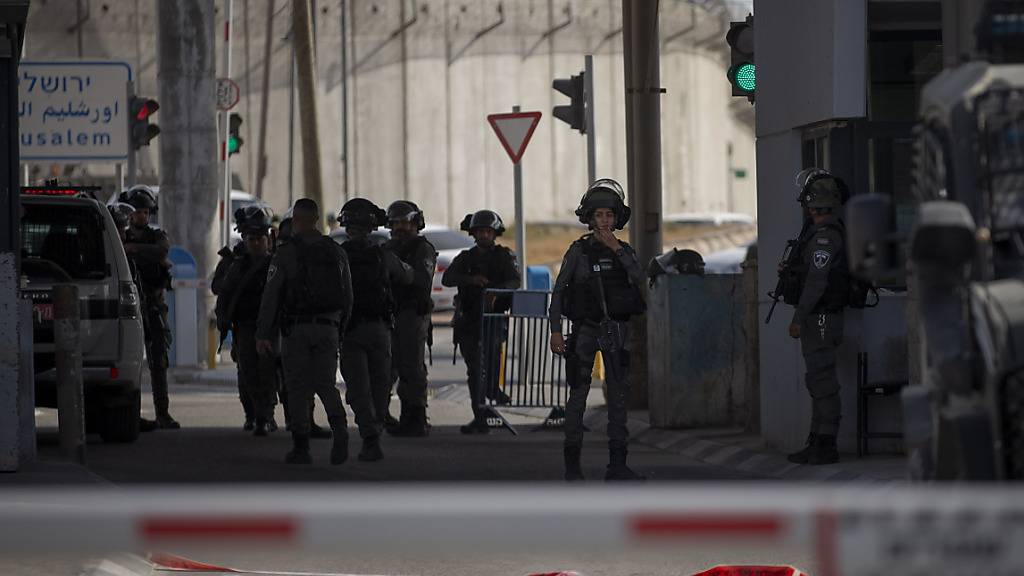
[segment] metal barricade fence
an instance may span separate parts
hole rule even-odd
[[[490,426],[503,427],[516,434],[516,430],[500,412],[500,408],[551,408],[550,412],[541,427],[560,427],[564,422],[564,409],[568,394],[564,376],[563,358],[551,352],[549,346],[548,305],[551,293],[543,291],[488,289],[483,294],[483,316],[481,328],[481,375],[477,398],[481,400]]]

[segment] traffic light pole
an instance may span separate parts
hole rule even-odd
[[[118,178],[118,184],[121,188],[114,193],[116,194],[122,192],[126,187],[129,188],[135,185],[137,180],[136,152],[134,142],[130,142],[127,159],[127,167],[126,174],[123,170]],[[135,95],[134,86],[133,82],[127,82],[127,102],[132,102]],[[131,140],[131,118],[129,118],[129,140]],[[122,169],[120,164],[118,164],[118,170]]]
[[[593,55],[586,55],[585,60],[585,75],[586,113],[587,147],[588,171],[588,185],[593,183],[596,179],[596,146],[595,123],[594,88]]]
[[[231,214],[231,189],[232,181],[230,163],[231,155],[228,150],[228,144],[230,137],[230,110],[222,110],[220,116],[220,128],[222,140],[221,147],[221,152],[224,172],[223,177],[221,200],[223,207],[221,213],[221,245],[230,246]],[[231,75],[231,40],[232,34],[231,27],[233,19],[233,0],[224,0],[225,19],[224,30],[224,61],[223,77],[230,79]]]
[[[516,249],[520,272],[520,289],[526,289],[526,233],[523,203],[522,166],[520,162],[514,162],[514,195],[516,226]],[[513,112],[517,113],[521,111],[521,107],[517,105],[513,107]]]

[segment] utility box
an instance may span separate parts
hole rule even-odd
[[[169,353],[169,363],[173,366],[195,366],[199,364],[198,340],[199,336],[198,317],[198,282],[196,261],[192,254],[180,246],[173,246],[168,256],[171,263],[172,289],[165,294],[169,309],[168,321],[172,334],[172,341]]]
[[[745,326],[746,310],[742,274],[704,275],[660,275],[650,291],[647,314],[649,319],[647,335],[650,415],[651,425],[658,428],[733,427],[746,425],[749,410],[748,381],[758,359],[749,357]]]

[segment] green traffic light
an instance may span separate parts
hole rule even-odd
[[[756,88],[756,69],[754,64],[747,62],[735,66],[731,71],[731,75],[733,83],[742,90],[749,92],[754,92]]]
[[[238,152],[241,146],[241,139],[235,136],[231,136],[228,140],[228,154],[234,154]]]

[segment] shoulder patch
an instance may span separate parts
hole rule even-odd
[[[271,264],[268,269],[268,273],[267,278],[268,281],[272,280],[275,276],[277,272],[278,268],[276,264]]]
[[[830,245],[832,241],[828,238],[824,237],[821,237],[817,238],[816,243],[822,245]]]
[[[813,264],[816,268],[821,269],[825,268],[828,264],[831,258],[831,254],[827,251],[823,250],[818,250],[813,253]]]

